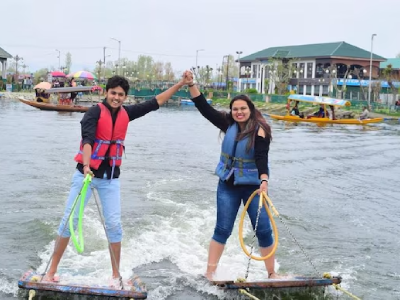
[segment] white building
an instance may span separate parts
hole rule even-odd
[[[286,77],[283,81],[287,83],[289,89],[295,90],[298,94],[322,96],[327,95],[332,83],[332,78],[351,78],[355,79],[360,78],[369,77],[370,67],[370,52],[344,42],[275,47],[268,48],[241,58],[240,59],[240,75],[239,86],[240,90],[245,90],[249,88],[255,88],[260,93],[274,94],[276,91],[276,87],[280,80],[279,76]],[[373,54],[372,65],[372,78],[376,78],[379,73],[380,63],[387,60],[383,57]],[[283,68],[276,65],[289,64],[291,65]],[[283,69],[287,70],[282,72]]]

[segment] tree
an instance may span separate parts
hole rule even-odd
[[[65,56],[65,68],[67,69],[66,72],[68,74],[70,73],[72,64],[72,56],[70,52],[67,52]]]
[[[47,68],[43,68],[39,70],[37,70],[34,74],[34,83],[36,84],[41,82],[42,81],[47,81],[47,75],[49,71]]]
[[[223,77],[223,81],[226,80],[228,74],[228,79],[232,77],[237,77],[238,75],[238,67],[236,62],[235,61],[234,55],[228,55],[228,56],[223,62],[221,72],[222,70]]]
[[[7,73],[13,73],[13,75],[16,71],[16,64],[15,60],[11,60],[8,64]]]
[[[338,72],[338,66],[335,64],[328,68],[329,72],[329,77],[331,84],[332,84],[336,91],[336,98],[341,99],[342,99],[344,93],[346,92],[347,88],[347,80],[349,79],[349,75],[351,75],[353,71],[351,69],[349,65],[344,65],[346,66],[346,70],[342,79],[343,79],[342,87],[340,88],[339,89],[338,82],[338,76],[337,78]]]
[[[172,66],[170,62],[166,62],[164,66],[164,80],[169,81],[173,81],[175,79],[174,72]]]
[[[138,58],[137,62],[137,66],[138,78],[142,79],[146,79],[150,77],[152,75],[153,67],[153,58],[150,56],[140,55]]]
[[[159,81],[163,79],[164,71],[164,63],[159,61],[153,64],[151,75],[150,73],[151,77]]]
[[[362,81],[364,77],[364,71],[366,71],[366,70],[362,68],[358,68],[356,66],[352,72],[355,76],[357,80],[358,78],[359,83],[361,98],[363,100],[367,100],[368,90],[369,89],[362,85]]]
[[[395,82],[400,80],[398,72],[395,71],[397,70],[393,70],[393,68],[391,64],[389,64],[382,72],[383,77],[387,82],[391,90],[392,94],[392,100],[393,102],[396,101],[398,92],[399,92],[398,88],[395,87],[394,82]]]
[[[269,81],[270,86],[269,90],[271,91],[276,89],[278,94],[282,95],[286,93],[289,83],[292,78],[295,71],[293,64],[295,63],[295,59],[290,59],[272,58],[268,60],[268,64],[264,66],[264,71],[269,73],[264,76],[269,77]]]
[[[381,84],[381,80],[374,80],[376,81],[372,81],[371,86],[371,90],[374,96],[374,99],[379,99],[379,95],[381,91],[382,87]]]

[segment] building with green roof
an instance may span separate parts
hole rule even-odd
[[[331,84],[332,78],[339,79],[347,78],[358,79],[368,79],[370,72],[370,62],[371,52],[342,41],[338,42],[301,45],[271,47],[240,58],[238,60],[240,64],[240,81],[239,86],[241,90],[249,88],[255,88],[261,93],[274,93],[275,85],[278,81],[274,75],[277,71],[277,64],[286,64],[290,73],[290,80],[289,85],[293,86],[297,93],[301,94],[321,96],[328,95],[328,89]],[[379,74],[380,64],[386,62],[385,58],[373,53],[372,56],[372,78],[377,78]],[[268,81],[268,88],[263,87]]]
[[[2,78],[5,79],[6,79],[7,61],[8,58],[12,58],[12,56],[10,54],[0,47],[0,60],[2,68]]]

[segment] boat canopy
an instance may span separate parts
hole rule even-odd
[[[44,91],[47,93],[67,93],[76,92],[80,92],[93,91],[91,90],[95,87],[93,86],[78,86],[76,87],[67,87],[55,88],[51,88]]]
[[[304,95],[293,94],[288,97],[289,100],[293,100],[295,101],[311,103],[315,104],[319,104],[335,106],[351,106],[351,102],[347,100],[342,99],[338,99],[327,97]]]

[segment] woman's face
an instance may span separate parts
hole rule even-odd
[[[246,122],[247,122],[250,117],[251,112],[249,107],[246,101],[242,100],[237,100],[233,102],[231,111],[232,113],[233,120],[239,123]]]

